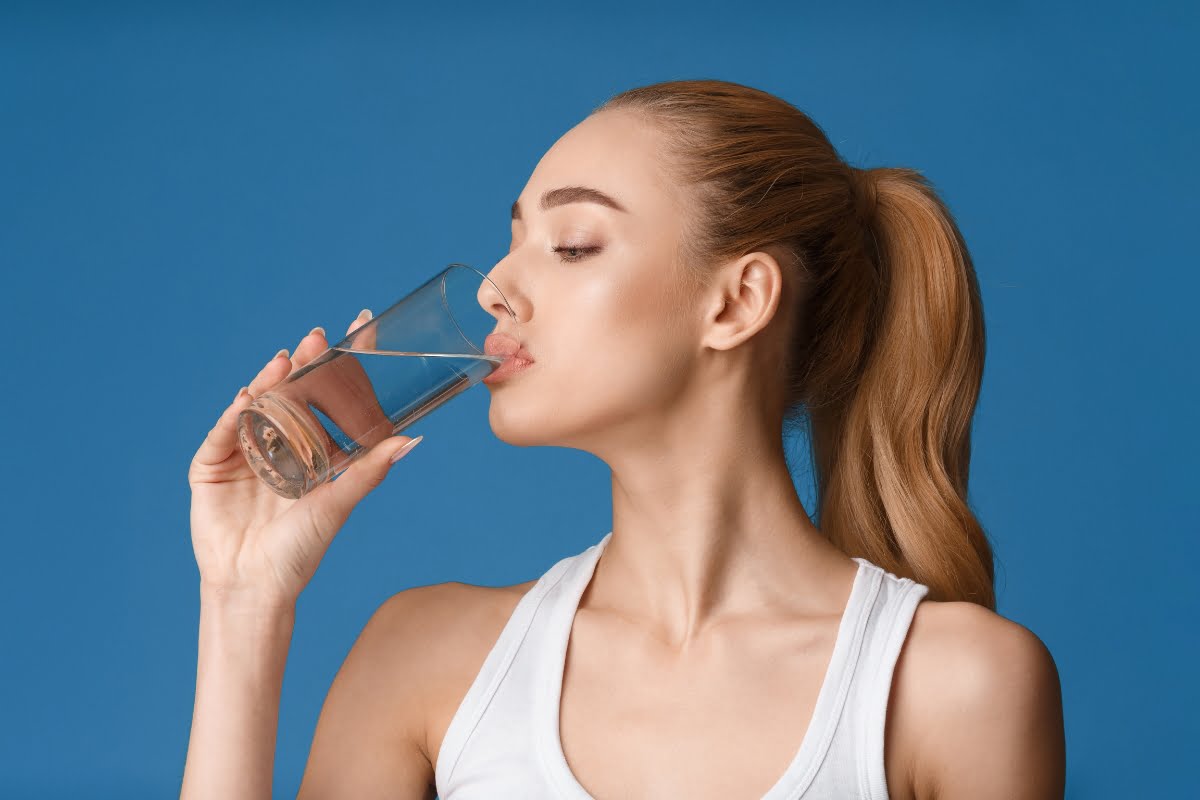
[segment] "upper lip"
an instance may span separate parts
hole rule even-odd
[[[498,332],[488,335],[485,339],[484,345],[485,355],[503,355],[508,357],[530,362],[534,361],[533,357],[521,344],[516,338],[508,334]]]

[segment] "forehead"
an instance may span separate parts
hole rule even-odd
[[[591,186],[613,197],[634,215],[663,213],[671,204],[659,157],[659,134],[640,118],[628,112],[606,111],[589,116],[558,139],[538,162],[520,198],[521,210],[527,215],[541,212],[536,206],[544,192],[565,186]]]

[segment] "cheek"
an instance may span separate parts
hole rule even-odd
[[[581,434],[596,434],[667,406],[682,392],[691,368],[694,336],[687,306],[664,277],[651,271],[658,266],[644,266],[643,270],[626,276],[599,275],[585,282],[577,277],[543,286],[536,313],[538,362],[526,376],[518,376],[511,386],[499,389],[492,403],[490,417],[494,432],[504,440],[518,445],[549,444],[568,441]],[[654,279],[632,279],[632,275],[652,275]]]
[[[688,365],[686,310],[658,280],[630,280],[619,282],[598,282],[580,293],[569,312],[559,309],[552,330],[564,331],[554,344],[556,370],[546,378],[559,388],[558,397],[570,400],[571,409],[602,406],[619,406],[631,411],[630,405],[653,404],[656,398],[674,391]]]

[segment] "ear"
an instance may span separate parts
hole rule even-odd
[[[777,260],[768,253],[757,251],[745,255],[719,270],[709,290],[710,297],[705,318],[707,328],[702,344],[717,350],[728,350],[742,343],[767,326],[775,316],[784,292],[782,270]]]

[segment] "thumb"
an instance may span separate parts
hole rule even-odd
[[[406,456],[424,437],[420,436],[415,438],[392,436],[375,445],[359,457],[334,480],[317,487],[311,494],[301,499],[314,501],[322,507],[322,516],[339,527],[346,521],[354,507],[368,494],[383,482],[394,462]]]

